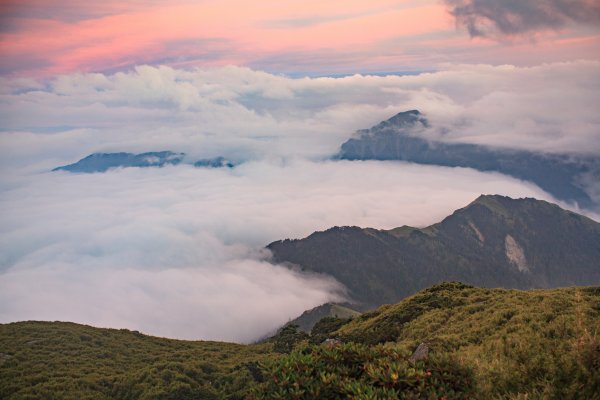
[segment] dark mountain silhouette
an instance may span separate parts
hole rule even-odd
[[[94,153],[72,164],[55,168],[53,171],[58,171],[62,170],[72,172],[83,173],[104,172],[112,168],[125,167],[160,167],[166,165],[176,165],[180,163],[184,157],[184,153],[176,153],[169,151],[160,151],[158,152],[148,152],[139,154],[135,154],[123,152],[115,153]]]
[[[55,168],[52,171],[59,171],[63,170],[75,173],[86,173],[105,172],[113,168],[120,168],[137,167],[141,168],[150,167],[161,167],[167,165],[177,165],[183,162],[186,153],[177,153],[170,151],[161,151],[157,152],[148,152],[139,154],[135,154],[123,152],[115,153],[94,153],[82,159],[75,163]],[[196,167],[207,168],[232,168],[237,164],[221,156],[211,158],[201,159],[192,164]]]
[[[422,229],[405,226],[389,230],[353,227],[335,227],[323,232],[316,232],[304,239],[276,241],[268,245],[275,262],[296,264],[307,270],[331,275],[347,287],[354,301],[366,309],[386,303],[393,303],[422,289],[442,281],[454,280],[485,287],[528,288],[546,288],[576,285],[600,285],[600,224],[584,216],[562,209],[554,204],[529,198],[517,200],[497,195],[485,195],[480,197],[463,209],[459,209],[439,223]]]
[[[586,182],[600,182],[600,159],[588,156],[568,154],[549,154],[505,148],[495,148],[472,144],[458,144],[433,141],[418,136],[418,131],[429,126],[428,120],[417,109],[397,114],[397,115],[371,128],[357,131],[356,136],[342,144],[338,158],[350,160],[399,160],[423,164],[457,167],[466,167],[484,171],[494,171],[532,182],[558,199],[579,204],[581,208],[596,209],[600,207],[585,190]]]

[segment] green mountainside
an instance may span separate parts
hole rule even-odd
[[[183,341],[148,336],[126,330],[104,329],[64,322],[20,322],[0,325],[0,399],[171,399],[175,400],[200,399],[242,399],[253,381],[252,374],[256,372],[256,363],[272,356],[271,344],[249,345],[202,341]]]
[[[441,222],[422,229],[405,226],[389,230],[353,227],[335,227],[323,232],[316,232],[304,239],[276,241],[267,246],[273,253],[273,262],[296,264],[307,270],[331,275],[348,288],[353,300],[366,310],[387,303],[393,303],[431,285],[444,281],[460,281],[483,287],[530,288],[547,288],[574,285],[600,285],[600,224],[584,216],[562,209],[554,204],[529,198],[517,200],[492,194],[480,197],[466,207],[456,211]]]
[[[7,399],[256,399],[530,399],[600,399],[600,287],[578,287],[524,291],[516,290],[477,288],[461,283],[443,283],[422,291],[394,305],[387,305],[352,319],[325,318],[318,323],[309,337],[302,332],[285,352],[274,351],[280,337],[255,345],[163,339],[125,330],[106,329],[61,322],[23,322],[0,325],[0,399]],[[417,358],[413,353],[422,342],[429,348],[424,356]],[[283,330],[289,339],[293,336],[293,326]]]
[[[267,379],[260,387],[265,399],[276,393],[284,393],[281,398],[291,398],[299,392],[304,393],[294,398],[308,399],[313,398],[334,399],[339,398],[380,399],[395,398],[418,399],[600,399],[600,287],[579,287],[522,291],[516,290],[478,288],[455,282],[438,284],[393,305],[387,305],[346,322],[326,335],[330,340],[316,347],[301,348],[276,361],[267,375],[276,378],[276,382]],[[417,361],[418,349],[427,348],[423,361]],[[285,382],[300,382],[299,387],[281,384]]]

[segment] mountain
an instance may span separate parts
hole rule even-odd
[[[318,321],[324,318],[331,317],[344,319],[349,318],[353,318],[361,314],[346,304],[326,303],[304,312],[298,317],[289,322],[287,325],[294,325],[298,326],[298,329],[305,332],[310,332]]]
[[[161,167],[165,165],[176,165],[180,163],[185,155],[184,153],[176,153],[169,151],[160,151],[158,152],[149,152],[138,154],[127,153],[123,152],[117,153],[94,153],[84,158],[73,164],[68,165],[55,168],[53,171],[61,171],[61,170],[78,173],[83,173],[104,172],[112,168],[139,167]]]
[[[433,141],[418,136],[419,131],[429,127],[429,121],[418,110],[404,111],[371,128],[357,131],[356,136],[343,143],[337,158],[349,160],[399,160],[417,163],[454,167],[467,167],[482,171],[494,171],[532,182],[558,199],[576,203],[582,208],[599,209],[600,205],[584,190],[585,182],[600,182],[600,158],[580,155],[564,154],[550,154],[538,153],[522,150],[494,148],[472,144],[458,144]]]
[[[157,152],[148,152],[139,154],[135,154],[123,152],[115,153],[94,153],[72,164],[58,167],[53,169],[53,171],[59,171],[63,170],[75,173],[84,173],[105,172],[110,169],[115,168],[140,167],[161,167],[165,165],[176,165],[181,164],[186,153],[176,153],[169,151],[161,151]],[[194,167],[219,168],[225,167],[233,168],[236,164],[228,160],[221,156],[218,157],[201,159],[194,163]]]
[[[221,167],[233,168],[236,164],[228,160],[221,156],[217,157],[204,159],[202,159],[194,163],[195,168],[196,167],[222,168]]]
[[[443,281],[453,280],[486,287],[527,288],[547,288],[563,286],[600,284],[600,224],[584,216],[568,211],[548,202],[528,198],[516,199],[495,195],[482,195],[466,207],[456,211],[441,222],[422,229],[405,226],[389,230],[353,227],[335,227],[323,232],[316,232],[304,239],[276,241],[267,246],[272,252],[274,262],[295,264],[306,270],[331,275],[348,288],[352,299],[364,309],[369,309],[385,303],[393,303],[433,284]]]

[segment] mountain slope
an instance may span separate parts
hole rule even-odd
[[[357,311],[345,305],[333,303],[327,303],[306,311],[285,325],[297,325],[299,330],[306,332],[310,332],[317,322],[324,318],[330,317],[335,318],[346,319],[353,318],[361,314]]]
[[[444,283],[430,288],[402,301],[359,316],[328,334],[343,341],[309,347],[304,340],[290,356],[274,353],[272,344],[248,345],[214,342],[173,340],[147,336],[134,331],[96,328],[65,322],[23,322],[0,325],[0,398],[9,400],[24,399],[169,399],[186,400],[199,399],[286,398],[350,398],[353,392],[357,398],[367,398],[364,391],[384,391],[389,395],[379,398],[402,398],[410,390],[422,395],[412,398],[429,398],[425,393],[445,393],[458,387],[476,394],[465,398],[548,399],[597,399],[600,392],[600,286],[527,291],[477,288],[459,283]],[[430,347],[429,358],[415,363],[409,360],[410,355],[422,341]]]
[[[357,131],[356,137],[350,139],[342,144],[338,158],[350,160],[400,160],[418,163],[455,167],[466,167],[484,171],[495,171],[535,183],[541,188],[559,199],[578,203],[582,208],[596,209],[600,207],[583,188],[586,182],[596,182],[600,180],[600,159],[588,156],[560,154],[544,154],[521,150],[493,148],[475,144],[456,144],[430,140],[415,135],[430,125],[428,121],[417,109],[397,114],[397,115],[371,128]]]
[[[530,398],[577,398],[586,399],[599,398],[600,387],[600,287],[580,287],[528,291],[478,288],[458,283],[444,283],[422,291],[397,304],[385,306],[356,318],[331,335],[346,341],[368,344],[392,341],[401,347],[415,348],[424,341],[434,353],[448,352],[458,356],[467,363],[476,366],[475,374],[484,398],[506,398],[508,393],[529,393]]]
[[[366,313],[319,336],[319,346],[308,348],[300,347],[289,355],[275,360],[268,365],[265,376],[273,377],[258,385],[256,399],[288,398],[305,399],[377,398],[386,399],[576,399],[587,400],[600,398],[600,287],[579,287],[527,291],[477,288],[457,282],[446,282],[422,291],[397,304],[383,306],[375,311]]]
[[[393,303],[426,287],[444,280],[455,280],[486,287],[529,288],[544,288],[573,285],[600,284],[600,224],[586,217],[564,210],[553,204],[533,199],[512,199],[501,196],[481,196],[468,206],[455,212],[440,223],[421,229],[405,226],[389,230],[352,227],[335,227],[323,232],[316,232],[304,239],[276,241],[268,245],[275,262],[296,264],[307,270],[331,275],[347,287],[353,299],[365,308],[370,308],[386,303]]]

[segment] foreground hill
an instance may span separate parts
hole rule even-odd
[[[597,399],[600,392],[600,286],[528,291],[477,288],[459,283],[444,283],[422,291],[398,304],[385,306],[350,320],[332,319],[316,324],[311,336],[290,334],[259,345],[241,345],[228,343],[174,340],[152,337],[125,330],[103,329],[63,322],[23,322],[0,325],[0,399],[138,399],[152,400],[231,399],[331,399],[412,398],[482,399],[495,398],[520,399]],[[411,359],[411,355],[421,342],[430,348],[422,360]],[[275,352],[276,345],[292,338],[289,349],[296,348],[289,355]],[[321,344],[327,338],[338,339]]]
[[[56,322],[20,322],[0,326],[0,399],[171,399],[175,400],[200,399],[242,399],[252,381],[252,374],[256,369],[256,363],[271,356],[271,344],[249,345],[215,342],[174,340],[148,336],[126,330],[104,329],[70,323]]]
[[[342,159],[355,160],[399,160],[425,164],[455,167],[466,167],[484,171],[495,171],[521,179],[531,181],[558,199],[578,203],[580,207],[594,209],[600,207],[583,188],[586,181],[592,183],[600,180],[600,160],[596,157],[568,154],[545,154],[507,148],[493,148],[480,145],[460,143],[448,143],[440,141],[433,141],[419,135],[423,129],[429,127],[429,123],[425,116],[415,109],[407,112],[402,112],[383,122],[369,129],[359,130],[354,137],[342,144],[338,157]]]
[[[568,211],[548,202],[531,199],[513,199],[501,196],[482,196],[466,207],[455,212],[440,223],[421,229],[405,226],[389,230],[352,227],[337,227],[313,234],[304,239],[278,241],[268,245],[275,262],[296,264],[307,270],[331,275],[347,287],[353,299],[365,308],[372,308],[387,303],[392,303],[440,281],[461,281],[483,287],[530,288],[545,288],[575,285],[600,285],[600,224],[584,216]]]
[[[286,393],[280,398],[291,398],[294,393],[304,393],[296,398],[310,399],[315,392],[323,399],[351,398],[514,399],[600,399],[600,287],[579,287],[528,291],[478,288],[460,283],[444,283],[422,291],[397,304],[385,306],[356,318],[327,335],[342,342],[327,342],[319,347],[298,350],[275,363],[270,372],[278,380],[264,382],[261,387],[264,399],[279,391]],[[282,385],[284,381],[302,382],[298,387]]]

